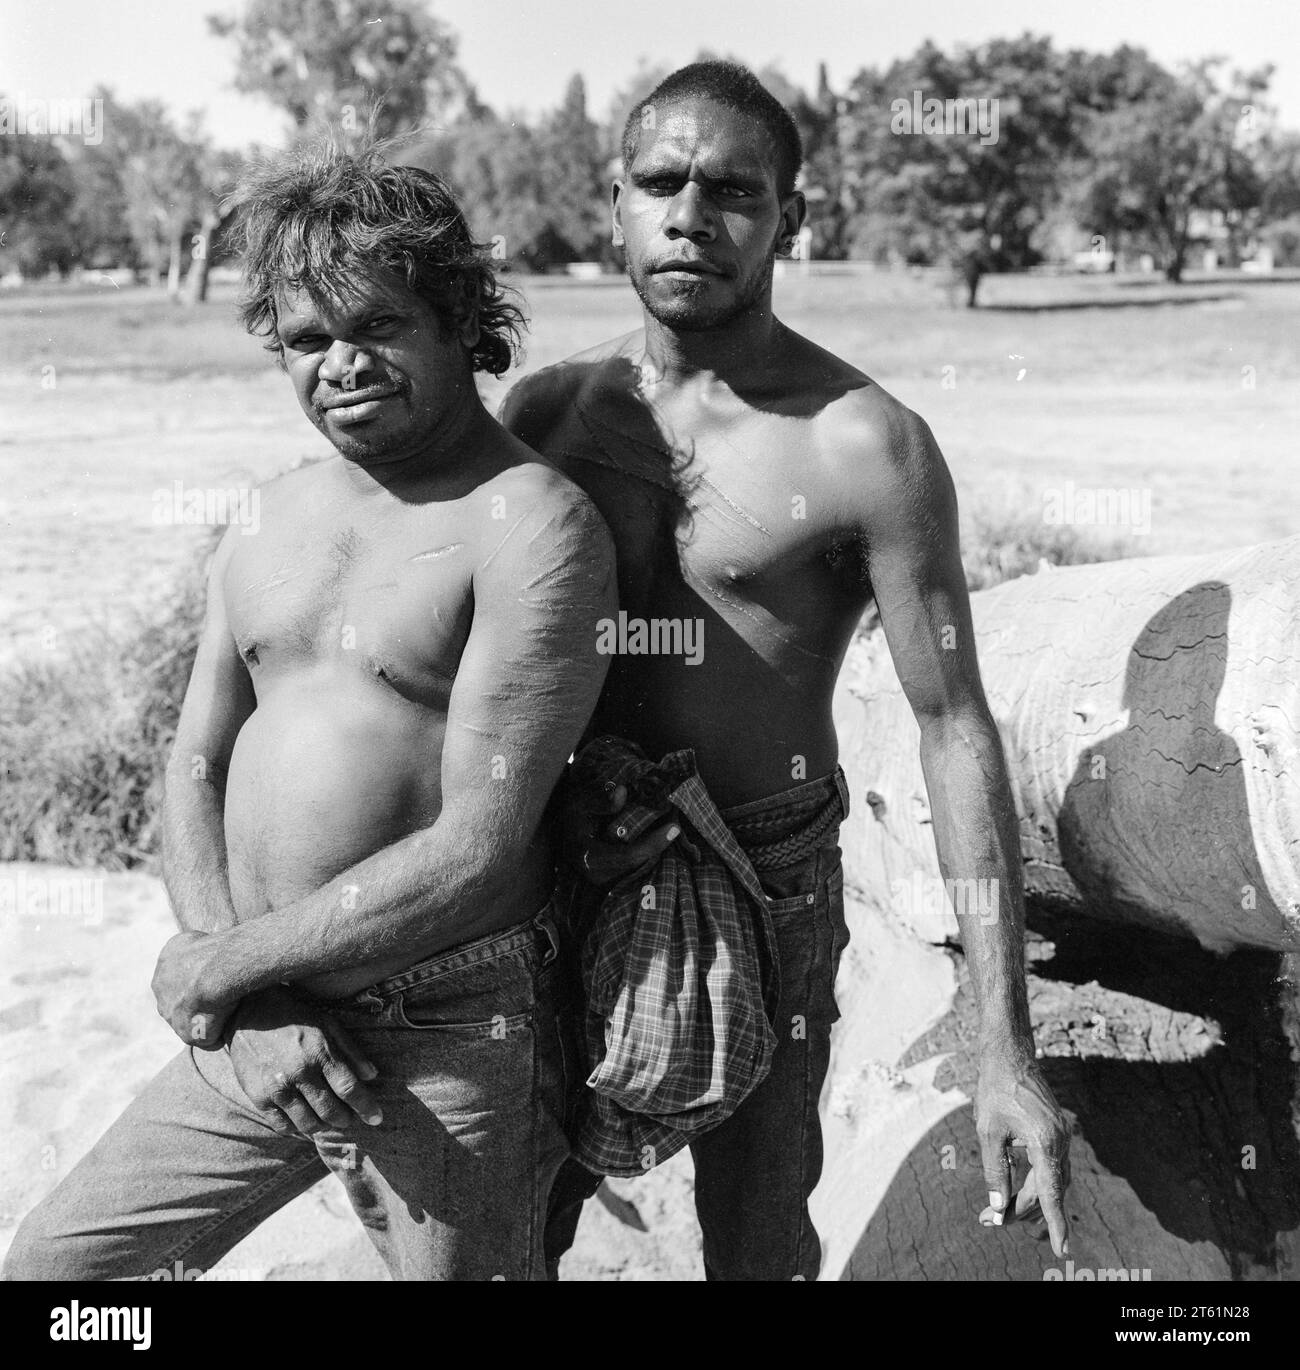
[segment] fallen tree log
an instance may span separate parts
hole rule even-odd
[[[1027,893],[1052,905],[1195,937],[1207,950],[1300,948],[1300,536],[1227,553],[1136,559],[1044,570],[971,596],[984,687],[1004,743],[1019,818]],[[897,681],[882,633],[854,645],[836,696],[836,721],[855,808],[844,833],[846,884],[928,941],[956,938],[956,921],[942,897],[915,721]]]
[[[1045,1075],[1072,1122],[1071,1253],[1086,1278],[1296,1279],[1300,1272],[1300,1113],[1300,1000],[1300,764],[1300,537],[1224,555],[1140,559],[1044,571],[972,597],[981,670],[1007,758],[1018,813],[1027,891],[1037,904],[1029,970],[1030,1014]],[[959,933],[942,891],[914,722],[880,634],[854,645],[835,699],[836,722],[854,807],[843,832],[849,941],[836,989],[841,1012],[822,1109],[826,1168],[811,1207],[826,1251],[823,1278],[1035,1280],[1069,1277],[1052,1258],[1039,1222],[991,1235],[974,1222],[986,1194],[970,1107],[977,1023],[960,956],[943,946]],[[1194,938],[1212,953],[1241,949],[1229,964],[1173,938]]]

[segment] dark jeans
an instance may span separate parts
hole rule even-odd
[[[383,1110],[382,1124],[306,1135],[252,1105],[236,1080],[227,1050],[185,1050],[157,1075],[77,1166],[23,1222],[4,1264],[7,1279],[140,1279],[175,1270],[205,1271],[266,1218],[332,1170],[395,1280],[478,1280],[544,1278],[542,1239],[547,1195],[568,1148],[562,1129],[566,1090],[564,1054],[556,1011],[557,935],[550,908],[524,923],[438,954],[329,1008],[380,1071],[371,1085]]]
[[[821,1175],[823,1152],[818,1103],[829,1064],[831,1027],[838,1017],[833,984],[849,936],[844,914],[841,854],[834,824],[815,854],[779,869],[759,871],[776,934],[781,993],[775,1021],[778,1042],[769,1076],[728,1120],[693,1144],[696,1210],[701,1227],[706,1278],[721,1280],[814,1280],[819,1273],[821,1246],[809,1215],[808,1201]],[[764,845],[804,827],[838,789],[846,814],[849,795],[841,771],[721,813],[747,849]],[[565,1163],[553,1190],[546,1237],[547,1258],[552,1270],[573,1242],[583,1201],[597,1190],[600,1180],[571,1159]]]

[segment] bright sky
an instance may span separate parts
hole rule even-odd
[[[795,82],[811,88],[819,60],[827,60],[833,86],[841,87],[863,66],[911,52],[928,36],[944,47],[1030,31],[1049,33],[1058,46],[1108,51],[1123,42],[1145,47],[1166,64],[1213,54],[1245,68],[1275,62],[1272,97],[1285,123],[1300,127],[1300,5],[1294,0],[1105,0],[1047,7],[1039,0],[836,0],[666,0],[635,7],[617,0],[433,0],[431,8],[459,34],[461,61],[489,105],[537,112],[556,104],[571,73],[585,77],[592,111],[603,118],[613,92],[627,82],[640,57],[680,66],[702,47],[734,55],[757,68],[776,61]],[[253,140],[278,141],[285,123],[270,105],[233,93],[233,47],[207,34],[205,14],[238,10],[243,0],[0,0],[0,93],[38,98],[83,96],[98,82],[108,83],[123,98],[161,97],[178,114],[201,107],[218,143],[238,148]]]

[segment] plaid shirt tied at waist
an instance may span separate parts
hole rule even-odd
[[[729,1117],[767,1076],[776,1044],[773,1021],[779,988],[776,944],[766,897],[755,870],[791,864],[816,852],[844,816],[841,800],[833,798],[801,831],[747,855],[708,796],[690,750],[673,751],[654,764],[631,742],[603,736],[584,747],[571,767],[570,783],[581,791],[626,786],[629,800],[617,816],[617,839],[629,844],[672,816],[683,832],[650,867],[628,876],[603,893],[586,886],[578,889],[574,903],[584,1006],[582,1038],[588,1072],[574,1138],[575,1159],[595,1173],[619,1176],[641,1175]]]

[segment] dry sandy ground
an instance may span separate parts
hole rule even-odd
[[[1187,943],[1077,919],[1062,927],[1037,914],[1029,946],[1031,1014],[1050,1085],[1072,1119],[1071,1256],[1076,1268],[1150,1271],[1149,1279],[1295,1279],[1300,1277],[1300,1162],[1287,1108],[1296,1075],[1279,1019],[1276,958],[1238,955],[1231,966]],[[827,1161],[812,1209],[824,1246],[823,1279],[1042,1281],[1061,1271],[1038,1220],[998,1232],[977,1226],[983,1183],[970,1108],[975,1015],[959,958],[910,937],[850,893],[847,909],[853,936],[842,966],[832,1068],[821,1102]],[[157,949],[174,930],[161,882],[145,875],[104,875],[49,867],[0,865],[0,893],[25,878],[66,879],[95,899],[89,916],[8,917],[0,929],[0,1255],[22,1216],[51,1189],[176,1049],[154,1010],[147,984]],[[702,1277],[688,1154],[635,1181],[613,1182],[618,1197],[635,1208],[636,1227],[590,1202],[562,1274],[566,1280],[698,1280]],[[215,1280],[350,1280],[386,1277],[332,1176],[289,1205],[236,1248],[206,1277]]]
[[[0,1251],[7,1248],[18,1220],[61,1178],[177,1048],[154,1011],[148,983],[157,950],[174,929],[162,884],[156,878],[15,865],[0,866],[0,880],[16,891],[22,879],[64,880],[86,897],[78,916],[7,917],[0,931]],[[900,1093],[894,1065],[917,1037],[939,1020],[952,998],[951,963],[941,954],[882,929],[860,937],[851,954],[860,1010],[843,1029],[840,1061],[853,1063],[827,1084],[828,1181],[816,1195],[816,1220],[827,1237],[827,1278],[839,1275],[874,1207],[886,1193],[897,1168],[934,1122],[966,1101],[962,1091],[933,1088],[934,1060],[909,1071],[907,1091]],[[702,1279],[687,1153],[638,1180],[612,1182],[619,1196],[634,1205],[645,1232],[617,1219],[600,1203],[588,1203],[564,1279]],[[384,1278],[384,1271],[332,1176],[296,1200],[230,1253],[209,1278],[310,1280]]]

